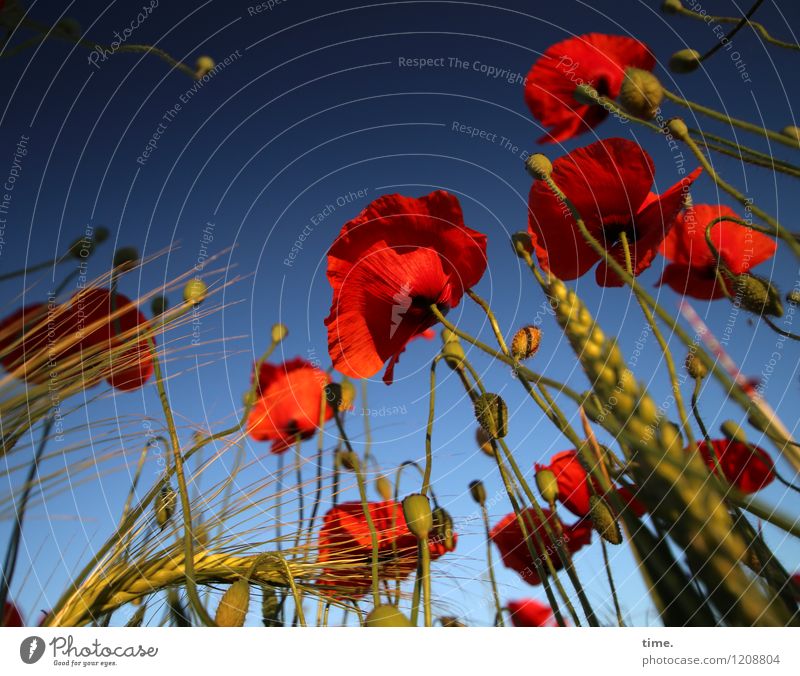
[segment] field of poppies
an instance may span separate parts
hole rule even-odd
[[[86,280],[86,263],[115,237],[104,227],[90,228],[54,259],[10,269],[5,255],[0,279],[6,287],[0,324],[0,425],[3,461],[2,516],[9,524],[0,592],[4,626],[142,626],[463,626],[469,622],[442,597],[442,564],[458,567],[461,556],[482,571],[484,594],[470,599],[471,621],[494,626],[624,626],[629,623],[613,552],[626,547],[659,623],[670,626],[783,626],[800,624],[797,548],[800,444],[793,435],[799,420],[779,418],[759,382],[740,371],[705,308],[726,305],[781,343],[782,368],[797,369],[799,331],[791,323],[800,300],[800,281],[770,263],[781,254],[800,259],[800,239],[791,214],[772,215],[716,166],[721,155],[783,179],[800,178],[800,128],[771,129],[684,98],[661,82],[703,69],[719,49],[659,54],[629,35],[588,33],[543,46],[519,91],[520,107],[544,132],[522,157],[530,182],[528,205],[494,265],[519,265],[547,312],[523,307],[521,324],[504,326],[480,288],[490,272],[489,236],[467,218],[459,195],[447,190],[393,192],[362,200],[358,215],[324,230],[330,311],[308,319],[327,330],[327,355],[308,356],[300,327],[276,321],[247,372],[229,373],[244,393],[236,419],[217,426],[175,415],[175,382],[190,375],[170,367],[183,339],[201,319],[220,311],[224,284],[210,263],[130,297],[119,289],[157,258],[116,244],[109,272]],[[23,607],[17,596],[45,579],[19,566],[29,510],[74,487],[66,469],[39,470],[44,459],[86,469],[93,482],[115,461],[120,438],[135,452],[123,461],[126,485],[121,508],[47,607]],[[368,386],[389,392],[411,367],[425,369],[427,422],[413,435],[409,459],[395,463],[375,450],[380,430],[368,410]],[[593,312],[575,289],[623,288],[630,315],[647,328],[657,372],[638,371],[618,343],[627,327]],[[458,390],[463,426],[469,430],[475,481],[452,488],[448,457],[438,453],[442,380]],[[109,397],[124,411],[127,397],[152,391],[160,414],[127,428],[115,417],[104,436],[80,437],[96,405]],[[561,435],[563,450],[530,463],[511,432],[543,419]],[[660,139],[679,156],[676,183],[656,193],[656,177],[676,170],[661,166],[615,122]],[[755,31],[768,49],[799,50],[750,18],[719,22],[728,32]],[[547,355],[566,342],[576,369],[566,383],[549,373]],[[2,26],[30,29],[16,2],[0,3]],[[667,0],[661,9],[674,21],[704,19],[679,0]],[[469,495],[475,510],[470,517],[449,511],[444,491]],[[204,56],[193,67],[173,61],[199,82],[217,66]],[[30,282],[41,270],[56,271],[60,281],[50,294]],[[81,43],[80,30],[62,21],[49,38]],[[720,200],[701,203],[692,197],[698,185],[713,186]],[[461,554],[462,528],[480,538],[481,548]],[[525,408],[509,406],[500,379],[524,397]],[[735,406],[739,416],[711,426],[723,404]],[[729,136],[703,131],[703,119],[727,125]],[[649,391],[656,380],[669,383],[666,404]],[[662,271],[656,289],[638,277],[655,266]],[[420,344],[436,347],[433,359],[417,364]],[[515,588],[497,582],[501,567],[514,574]],[[589,551],[599,552],[595,570],[581,563]],[[158,456],[158,476],[142,470]],[[559,144],[578,139],[578,147],[566,153]],[[772,154],[759,149],[764,141],[782,149]]]

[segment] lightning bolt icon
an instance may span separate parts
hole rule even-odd
[[[35,651],[37,647],[37,640],[36,638],[32,638],[29,645],[29,659],[31,658]]]

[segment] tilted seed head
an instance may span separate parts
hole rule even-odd
[[[590,495],[590,515],[596,531],[607,541],[612,544],[617,545],[622,542],[622,538],[618,523],[605,502],[599,497],[595,495]]]
[[[492,393],[486,393],[479,396],[475,402],[475,414],[478,421],[483,429],[491,439],[504,438],[508,432],[508,414],[507,407],[503,399],[499,395]]]
[[[215,621],[218,626],[225,627],[240,627],[244,625],[249,606],[250,596],[249,584],[246,580],[241,579],[231,585],[222,597],[216,611]]]
[[[538,327],[532,326],[525,326],[516,332],[511,342],[511,351],[514,358],[520,361],[527,359],[535,355],[538,350],[540,345],[542,332]]]

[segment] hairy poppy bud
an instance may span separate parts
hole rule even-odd
[[[153,316],[158,316],[164,313],[168,308],[168,301],[166,297],[162,295],[159,295],[152,298],[150,306]]]
[[[679,12],[683,7],[681,0],[664,0],[661,6],[661,10],[665,13],[670,14],[674,14]]]
[[[456,340],[451,340],[443,344],[442,352],[445,362],[451,369],[456,370],[462,367],[465,354],[460,341]]]
[[[184,287],[183,295],[184,299],[187,303],[196,304],[202,303],[206,298],[208,291],[207,285],[201,279],[192,279]]]
[[[341,409],[346,411],[351,410],[356,398],[356,388],[352,381],[345,377],[342,380],[340,384],[341,388]]]
[[[526,169],[531,176],[536,179],[543,180],[549,178],[552,172],[553,168],[551,161],[545,155],[538,153],[531,155],[525,162]]]
[[[739,301],[742,308],[759,316],[768,315],[779,317],[783,316],[783,309],[777,289],[772,283],[765,279],[746,273],[738,276],[734,279],[734,292]]]
[[[381,605],[376,607],[366,616],[365,623],[365,627],[411,627],[413,626],[409,619],[394,606],[390,605]]]
[[[673,54],[669,60],[669,68],[674,72],[683,74],[692,72],[698,68],[701,62],[701,54],[697,51],[693,49],[683,49]]]
[[[791,125],[784,128],[781,133],[784,135],[789,137],[800,144],[800,127]]]
[[[359,459],[357,453],[350,451],[342,450],[337,453],[337,459],[339,466],[349,471],[357,471],[359,464]]]
[[[576,101],[584,105],[597,105],[597,99],[599,95],[595,88],[588,84],[582,84],[577,87],[573,93],[573,96]]]
[[[533,247],[529,232],[524,231],[518,231],[520,232],[513,233],[511,238],[512,247],[519,258],[524,258],[526,254],[530,255],[533,251]]]
[[[479,396],[475,402],[475,414],[477,419],[481,426],[491,439],[504,438],[508,433],[507,407],[504,401],[499,395],[492,393],[487,393]]]
[[[203,55],[198,58],[195,64],[195,76],[198,80],[206,75],[216,67],[215,61],[211,57]]]
[[[215,621],[218,626],[225,627],[242,627],[244,624],[249,606],[250,596],[250,591],[248,582],[243,579],[232,584],[224,594],[221,599],[215,615]]]
[[[478,480],[474,480],[469,483],[470,494],[475,502],[480,505],[484,505],[487,499],[487,495],[485,487],[482,481]]]
[[[100,244],[106,241],[110,235],[109,229],[104,226],[95,226],[93,233],[93,238],[95,243]]]
[[[532,326],[525,326],[516,332],[511,343],[511,352],[513,357],[520,361],[527,359],[535,355],[538,350],[541,339],[541,331],[538,327]]]
[[[546,503],[553,504],[557,498],[558,492],[557,478],[554,473],[549,469],[540,469],[535,474],[535,479],[539,492]]]
[[[483,453],[490,457],[494,458],[495,454],[493,446],[491,442],[491,438],[481,426],[476,429],[476,442]]]
[[[590,513],[591,519],[596,530],[604,539],[612,544],[617,545],[622,542],[622,538],[620,530],[616,520],[608,507],[602,499],[595,495],[590,495]]]
[[[620,92],[619,101],[623,108],[632,115],[638,118],[648,120],[654,117],[663,99],[664,94],[663,89],[657,77],[648,71],[636,68],[628,68]]]
[[[693,352],[688,353],[684,363],[685,368],[689,376],[697,380],[705,378],[708,374],[708,369],[699,357]]]
[[[402,502],[403,512],[409,531],[419,539],[423,539],[427,538],[433,526],[433,516],[429,500],[426,495],[418,494],[411,494],[404,498]]]
[[[174,513],[177,502],[177,495],[172,487],[168,485],[164,485],[157,495],[154,506],[156,522],[162,531]]]
[[[688,137],[688,127],[682,119],[677,117],[675,118],[671,118],[667,123],[667,128],[674,138],[683,139]]]
[[[800,304],[800,290],[794,289],[786,294],[786,301],[792,305],[796,305]]]
[[[120,247],[115,253],[113,259],[113,267],[123,272],[132,270],[135,267],[139,260],[139,255],[137,249],[133,247]]]
[[[383,500],[387,501],[392,499],[392,485],[389,479],[385,476],[379,476],[375,481],[376,490]]]
[[[289,331],[285,325],[281,323],[275,323],[271,328],[271,339],[273,343],[279,343],[285,339],[288,335]]]
[[[433,539],[437,542],[442,544],[449,552],[455,548],[454,527],[454,523],[450,514],[444,509],[440,507],[436,507],[432,512],[433,524],[432,528],[433,534]]]
[[[343,403],[343,396],[341,384],[332,382],[325,385],[324,390],[324,395],[327,402],[334,411],[340,411]]]
[[[731,420],[726,420],[721,424],[720,429],[721,433],[729,440],[739,442],[744,444],[748,444],[747,436],[745,432],[738,424]]]

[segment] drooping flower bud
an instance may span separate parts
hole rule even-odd
[[[786,301],[792,305],[796,305],[800,304],[800,290],[794,289],[786,294]]]
[[[336,455],[336,459],[340,467],[349,471],[357,471],[359,464],[359,460],[358,456],[355,452],[344,450],[339,450]]]
[[[463,367],[463,361],[465,358],[465,354],[462,346],[460,340],[451,340],[443,344],[442,352],[445,362],[451,369],[456,370]]]
[[[769,281],[751,274],[746,273],[735,277],[733,284],[735,294],[739,301],[742,308],[759,316],[768,315],[779,317],[783,316],[783,309],[777,288]]]
[[[341,410],[348,411],[352,409],[356,398],[356,389],[354,383],[344,376],[340,384],[341,388]]]
[[[689,376],[697,380],[705,378],[708,374],[708,370],[706,366],[694,351],[687,354],[684,364],[686,370]]]
[[[782,134],[789,137],[800,145],[800,127],[792,125],[783,127]]]
[[[340,411],[343,403],[343,397],[341,384],[332,382],[325,385],[324,390],[324,396],[329,406],[335,411]]]
[[[139,260],[139,255],[137,249],[133,247],[120,247],[115,253],[113,259],[113,267],[120,272],[125,272],[134,269]]]
[[[375,485],[376,490],[383,500],[386,501],[391,500],[393,491],[391,481],[387,477],[382,475],[376,478]]]
[[[533,251],[533,246],[529,232],[520,231],[519,232],[513,233],[511,237],[511,241],[512,247],[519,258],[524,258],[526,254],[530,255]]]
[[[491,439],[496,439],[506,437],[508,430],[508,416],[507,407],[504,401],[499,395],[492,393],[486,393],[479,396],[475,402],[475,414],[477,419],[481,426]]]
[[[667,123],[667,128],[671,135],[678,139],[683,139],[688,137],[688,128],[684,121],[680,118],[676,117],[677,118],[671,118]]]
[[[203,302],[207,296],[208,290],[207,286],[201,279],[195,279],[188,281],[184,288],[183,295],[185,302],[195,305]]]
[[[287,327],[281,323],[275,323],[271,328],[271,338],[272,342],[276,344],[282,342],[288,335],[289,331]]]
[[[150,306],[153,316],[158,316],[162,314],[167,311],[168,307],[168,301],[166,297],[162,295],[157,295],[152,298]]]
[[[599,497],[595,495],[590,495],[590,513],[591,519],[596,530],[605,540],[612,544],[617,545],[622,542],[622,536],[617,522],[605,502]]]
[[[549,469],[540,469],[535,474],[535,479],[537,487],[544,501],[549,505],[554,503],[558,494],[558,488],[557,479],[553,471]]]
[[[215,60],[208,56],[205,55],[198,58],[195,64],[195,78],[200,79],[216,68]]]
[[[445,326],[440,333],[443,344],[453,341],[459,341],[459,338],[457,334]]]
[[[482,481],[478,480],[474,480],[469,483],[470,492],[474,501],[479,505],[484,505],[487,499],[487,495],[485,487]]]
[[[223,595],[218,606],[215,617],[215,621],[218,626],[225,627],[240,627],[244,625],[249,606],[250,596],[249,584],[246,580],[241,579],[231,585]]]
[[[413,627],[411,622],[396,606],[386,604],[375,607],[365,618],[365,627]]]
[[[692,72],[700,66],[701,60],[701,54],[697,51],[693,49],[683,49],[675,53],[670,57],[669,64],[669,68],[674,72],[683,74]]]
[[[273,627],[282,626],[280,619],[281,603],[274,589],[270,587],[262,586],[262,602],[261,606],[262,618],[262,624],[266,627]]]
[[[156,497],[154,508],[156,521],[159,527],[163,530],[166,525],[169,521],[174,513],[177,502],[177,495],[173,488],[169,485],[163,485]]]
[[[110,235],[109,229],[104,226],[100,225],[95,227],[93,233],[93,238],[95,243],[100,244],[106,241]]]
[[[525,165],[526,169],[533,178],[540,180],[544,180],[550,177],[553,168],[551,161],[543,154],[537,153],[532,155],[526,160]]]
[[[491,438],[481,426],[476,429],[476,442],[483,453],[492,458],[494,458],[495,454],[491,439]]]
[[[748,441],[746,433],[737,423],[732,420],[725,420],[720,426],[720,431],[728,440],[747,444]]]
[[[541,331],[538,327],[532,326],[525,326],[516,332],[511,342],[511,351],[512,355],[516,360],[521,361],[529,358],[535,355],[538,350],[541,340]]]
[[[596,89],[589,84],[579,84],[573,93],[574,99],[579,103],[586,105],[597,105],[597,99],[599,95]]]
[[[436,507],[432,512],[433,523],[432,534],[434,541],[444,545],[445,549],[451,551],[455,548],[454,527],[454,523],[451,515],[444,509],[440,507]]]
[[[409,531],[419,539],[424,539],[428,537],[433,526],[433,516],[429,500],[426,495],[418,494],[409,494],[402,502],[403,512]]]
[[[665,13],[670,14],[675,14],[679,12],[683,7],[681,0],[664,0],[661,6],[661,10]]]
[[[654,117],[663,100],[664,92],[659,80],[655,75],[648,71],[636,68],[627,68],[620,92],[619,101],[625,111],[638,118],[648,120]]]

